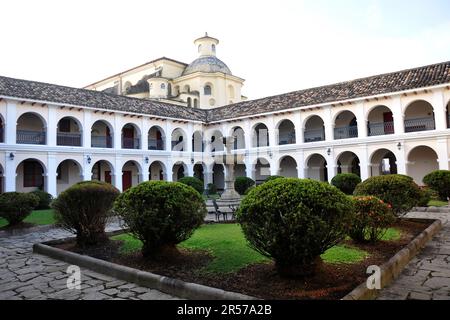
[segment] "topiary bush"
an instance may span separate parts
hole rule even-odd
[[[214,183],[209,183],[208,182],[206,191],[207,195],[213,195],[217,194],[217,188]]]
[[[395,220],[395,216],[390,205],[385,203],[380,199],[373,196],[359,196],[353,198],[355,211],[355,216],[351,224],[348,234],[351,238],[357,242],[375,242],[382,238],[388,228]]]
[[[194,230],[202,224],[207,213],[205,203],[201,195],[191,187],[177,182],[155,181],[148,181],[131,188],[119,196],[114,205],[114,211],[122,218],[132,234],[143,243],[142,252],[143,256],[153,256],[175,251],[176,249],[175,245],[189,238],[192,234]]]
[[[195,177],[184,177],[178,180],[178,182],[179,182],[192,187],[196,190],[201,194],[203,194],[204,190],[204,182],[199,179]]]
[[[246,177],[242,176],[240,177],[236,177],[234,184],[234,187],[237,192],[241,195],[244,195],[247,190],[251,187],[255,185],[255,181],[253,179]]]
[[[353,194],[358,196],[369,195],[377,197],[392,206],[393,211],[396,216],[400,216],[410,211],[413,207],[417,205],[422,195],[422,193],[418,185],[411,179],[405,177],[405,176],[393,174],[394,175],[384,175],[371,177],[357,185]]]
[[[107,239],[105,232],[105,227],[108,220],[112,214],[111,210],[114,202],[120,192],[112,184],[94,180],[80,182],[73,185],[64,191],[53,201],[51,206],[55,211],[55,217],[57,221],[64,228],[76,234],[77,246],[84,247],[94,245]]]
[[[429,201],[433,198],[436,198],[437,193],[435,191],[428,187],[420,187],[421,193],[421,195],[418,201],[417,206],[421,207],[425,207],[428,206]]]
[[[349,225],[353,216],[353,208],[351,199],[342,192],[326,183],[308,179],[284,178],[274,180],[253,188],[242,201],[236,216],[251,247],[263,255],[274,259],[277,270],[282,276],[304,276],[315,272],[321,261],[320,255],[344,239]]]
[[[39,198],[35,195],[31,193],[8,192],[0,194],[0,217],[8,221],[8,225],[12,226],[16,225],[23,221],[39,204]]]
[[[277,175],[271,175],[273,176],[268,176],[264,181],[264,182],[268,182],[273,180],[281,178],[285,178],[285,177]]]
[[[43,210],[44,209],[49,209],[50,207],[51,201],[53,200],[53,196],[50,194],[42,190],[39,189],[31,192],[31,193],[35,195],[39,198],[39,203],[37,207],[35,209]]]
[[[351,195],[354,191],[356,187],[360,182],[361,184],[361,178],[357,175],[353,173],[340,173],[342,174],[338,174],[332,178],[331,183],[333,185],[339,189],[346,194]]]
[[[437,170],[428,174],[423,178],[423,182],[432,189],[436,191],[439,195],[440,200],[444,201],[448,200],[450,205],[450,170]]]

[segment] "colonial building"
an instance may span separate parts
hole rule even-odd
[[[97,179],[110,182],[122,191],[145,180],[176,180],[185,175],[196,176],[223,189],[225,176],[224,155],[231,153],[235,166],[235,176],[245,175],[259,181],[270,175],[290,176],[328,181],[339,172],[354,172],[363,178],[390,173],[409,174],[421,185],[424,174],[437,169],[449,169],[450,129],[450,62],[446,62],[248,101],[241,94],[243,79],[234,76],[226,65],[214,55],[219,40],[206,36],[195,40],[200,56],[189,65],[167,58],[161,58],[95,83],[83,89],[4,77],[0,77],[0,163],[2,191],[27,191],[42,188],[55,196],[73,183],[83,180]],[[222,137],[233,137],[230,152],[226,152]]]

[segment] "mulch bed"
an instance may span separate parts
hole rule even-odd
[[[380,265],[386,262],[426,228],[430,225],[430,221],[425,222],[399,221],[394,226],[402,231],[402,236],[400,240],[386,242],[382,241],[376,244],[355,244],[350,239],[343,242],[369,252],[370,256],[361,262],[350,264],[323,264],[320,271],[316,275],[301,279],[289,279],[283,278],[277,275],[273,262],[250,265],[236,272],[228,274],[220,274],[206,273],[201,269],[206,267],[213,258],[208,252],[198,250],[194,251],[181,249],[178,255],[156,259],[143,259],[140,253],[124,255],[119,254],[120,241],[111,241],[87,250],[78,249],[74,243],[69,243],[57,245],[59,248],[88,255],[105,260],[135,268],[178,279],[240,293],[264,299],[326,299],[340,299],[367,279],[366,269],[370,265]]]

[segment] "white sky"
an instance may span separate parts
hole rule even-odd
[[[191,0],[152,1],[129,0],[125,1],[47,0],[34,1],[16,0],[0,2],[0,75],[72,86],[81,87],[124,70],[163,56],[189,63],[198,56],[192,41],[207,32],[221,41],[217,49],[217,56],[226,63],[235,75],[246,79],[243,94],[252,99],[365,76],[450,60],[450,1],[446,0],[365,0],[276,1],[254,0]]]

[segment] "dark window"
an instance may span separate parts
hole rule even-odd
[[[41,166],[38,162],[32,161],[25,161],[24,164],[24,179],[23,183],[24,187],[34,187],[43,188],[43,171]]]
[[[211,87],[210,85],[206,85],[204,88],[204,95],[211,95]]]
[[[65,118],[60,120],[58,128],[59,128],[59,132],[70,132],[70,119]]]

